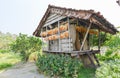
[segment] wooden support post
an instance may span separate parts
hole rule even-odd
[[[88,50],[90,50],[90,34],[88,34],[88,40],[87,38],[88,42]]]
[[[93,61],[91,56],[89,52],[87,52],[88,57],[91,63],[94,67],[95,69],[96,65],[94,63],[94,61]]]
[[[46,45],[47,43],[46,50],[48,50],[48,41],[47,40]],[[47,25],[46,27],[46,33],[47,31]],[[47,34],[46,37],[47,39]]]
[[[99,61],[96,56],[95,53],[93,55],[96,61],[98,66],[100,66],[100,65]]]
[[[67,20],[68,22],[68,26],[69,38],[69,53],[71,48],[70,45],[70,21],[68,16]]]
[[[101,43],[100,39],[101,41],[100,29],[98,29],[98,50],[100,50]]]
[[[58,21],[58,35],[60,36],[60,30],[59,29],[60,25],[60,21]],[[58,38],[59,42],[59,51],[61,51],[61,41],[59,36],[59,40]]]
[[[95,59],[93,55],[94,54],[89,53],[91,52],[86,52],[86,55],[82,55],[81,59],[83,62],[85,66],[90,67],[88,66],[96,68],[95,62],[94,64]],[[88,34],[92,24],[92,21],[91,21],[87,29],[86,33],[82,42],[82,44],[80,48],[80,52],[82,51],[83,47],[88,36]],[[78,53],[78,55],[79,57],[80,53]]]
[[[92,22],[90,22],[89,27],[88,26],[87,31],[84,38],[82,42],[82,44],[80,48],[80,52],[81,51],[84,45],[86,39],[88,35]]]
[[[42,51],[43,49],[43,37],[41,35],[42,43]],[[42,30],[43,30],[41,27],[41,32],[42,34]]]

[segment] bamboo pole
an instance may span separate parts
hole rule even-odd
[[[88,26],[87,31],[84,38],[82,42],[82,44],[80,48],[80,52],[81,51],[84,45],[86,39],[88,35],[92,22],[90,22],[89,27]]]

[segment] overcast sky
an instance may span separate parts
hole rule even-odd
[[[47,8],[49,4],[58,6],[70,8],[77,9],[86,9],[84,10],[94,9],[96,11],[100,11],[103,16],[110,22],[114,25],[116,26],[120,26],[120,7],[116,2],[116,0],[0,0],[0,31],[5,32],[3,33],[9,32],[13,34],[17,34],[22,33],[32,35],[32,34],[38,25]]]

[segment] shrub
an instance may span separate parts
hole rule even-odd
[[[106,41],[108,41],[111,37],[111,35],[107,33],[101,32],[100,31],[100,39],[101,43],[100,43],[102,47],[104,45]],[[90,45],[93,46],[98,46],[99,42],[98,39],[99,41],[98,37],[99,38],[97,35],[90,35]]]
[[[105,53],[104,55],[98,55],[100,60],[104,61],[103,62],[103,63],[100,68],[99,67],[96,71],[96,78],[120,78],[120,74],[119,76],[120,72],[120,33],[116,33],[118,34],[111,36],[111,37],[107,42],[106,40],[105,45],[109,47],[109,48]]]
[[[104,63],[103,63],[101,67],[96,70],[96,78],[120,78],[120,60],[118,59],[114,59],[116,60],[111,60]]]
[[[118,34],[111,36],[111,38],[107,41],[105,43],[106,46],[108,46],[113,49],[114,48],[116,48],[120,46],[120,33],[116,33]]]
[[[41,72],[45,74],[52,76],[51,77],[55,76],[53,77],[57,76],[55,77],[70,78],[78,78],[78,74],[82,66],[82,63],[78,60],[80,59],[74,58],[74,59],[69,56],[70,55],[56,54],[57,55],[53,54],[48,54],[44,55],[40,55],[39,54],[38,59],[36,63],[40,71]]]
[[[41,50],[41,46],[42,42],[39,38],[31,36],[28,36],[24,34],[19,34],[19,35],[15,41],[13,42],[12,42],[11,46],[10,46],[12,51],[20,53],[23,59],[23,60],[27,61],[29,57],[29,55],[33,52],[40,51]]]
[[[103,61],[105,60],[109,60],[120,59],[120,33],[116,33],[118,34],[111,36],[111,37],[107,42],[106,40],[105,45],[109,47],[109,48],[105,53],[104,55],[98,55],[99,59]]]

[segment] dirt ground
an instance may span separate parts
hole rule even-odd
[[[30,63],[21,63],[14,66],[13,67],[2,72],[0,72],[0,78],[48,78],[46,77],[45,76],[38,73],[36,65],[32,62],[28,62]]]

